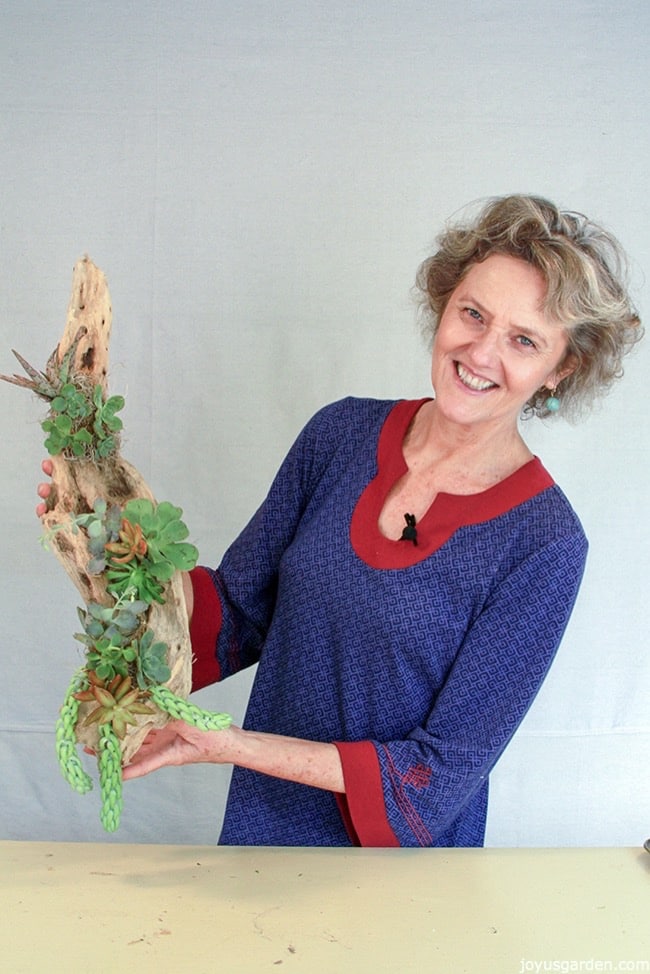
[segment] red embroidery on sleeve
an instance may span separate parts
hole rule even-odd
[[[429,786],[432,772],[431,768],[422,764],[417,764],[410,767],[402,777],[402,784],[412,786],[416,791],[420,791]]]
[[[389,748],[384,746],[383,750],[388,766],[390,780],[396,804],[404,818],[406,823],[420,846],[427,847],[432,845],[432,836],[421,817],[411,802],[405,791],[405,785],[411,785],[418,791],[425,787],[424,780],[428,785],[432,770],[421,765],[411,766],[405,774],[400,773],[392,759]],[[429,771],[428,777],[424,772]]]

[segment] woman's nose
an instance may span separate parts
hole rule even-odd
[[[498,335],[489,328],[485,328],[480,334],[474,336],[469,346],[469,350],[473,361],[477,364],[490,364],[494,362],[498,355],[498,346],[499,344]]]

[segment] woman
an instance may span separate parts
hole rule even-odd
[[[261,508],[227,552],[218,570],[199,568],[185,581],[195,662],[195,690],[259,661],[244,727],[206,734],[177,721],[150,735],[123,776],[132,779],[165,765],[205,761],[235,765],[220,842],[263,845],[474,846],[484,843],[489,773],[536,695],[559,645],[580,585],[588,546],[580,522],[550,475],[528,449],[518,428],[521,415],[574,411],[620,376],[622,355],[640,336],[640,324],[620,283],[618,245],[598,227],[537,197],[514,196],[490,202],[471,225],[449,228],[440,238],[438,252],[420,268],[418,279],[431,329],[433,398],[415,402],[348,399],[324,408],[308,423],[287,456]]]

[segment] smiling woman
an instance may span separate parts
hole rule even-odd
[[[562,415],[579,415],[623,373],[622,358],[642,336],[639,319],[629,300],[625,280],[626,257],[614,236],[581,214],[562,211],[551,202],[539,197],[514,195],[491,200],[475,219],[463,224],[450,226],[439,236],[437,252],[419,267],[417,283],[422,299],[422,329],[433,340],[449,299],[466,275],[492,255],[503,255],[518,259],[540,274],[540,302],[534,311],[548,322],[560,322],[567,334],[567,359],[573,364],[562,385]],[[526,402],[523,413],[543,416],[558,410],[550,402],[545,383]]]
[[[541,272],[521,259],[497,253],[471,266],[449,298],[435,335],[433,350],[432,381],[436,394],[436,409],[439,413],[456,415],[456,422],[503,424],[516,436],[516,424],[524,405],[541,389],[554,390],[576,367],[575,357],[568,353],[568,334],[561,322],[549,316],[543,309],[547,287]]]
[[[620,375],[622,356],[641,332],[615,267],[615,242],[580,216],[562,213],[546,201],[518,196],[492,202],[471,226],[447,230],[438,253],[419,270],[432,332],[433,397],[415,401],[344,400],[320,409],[293,444],[261,507],[227,551],[218,569],[198,567],[185,577],[195,690],[258,663],[244,726],[215,733],[200,731],[181,719],[151,733],[123,774],[133,779],[166,765],[207,762],[235,765],[221,839],[223,844],[414,846],[482,845],[484,836],[490,772],[536,696],[559,646],[580,586],[588,546],[579,520],[551,475],[527,447],[517,423],[523,411],[549,414],[551,400],[577,405]]]

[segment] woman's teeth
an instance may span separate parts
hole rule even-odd
[[[456,363],[456,368],[457,374],[461,381],[469,388],[475,391],[485,391],[496,386],[496,383],[483,379],[478,378],[464,368],[460,363]]]

